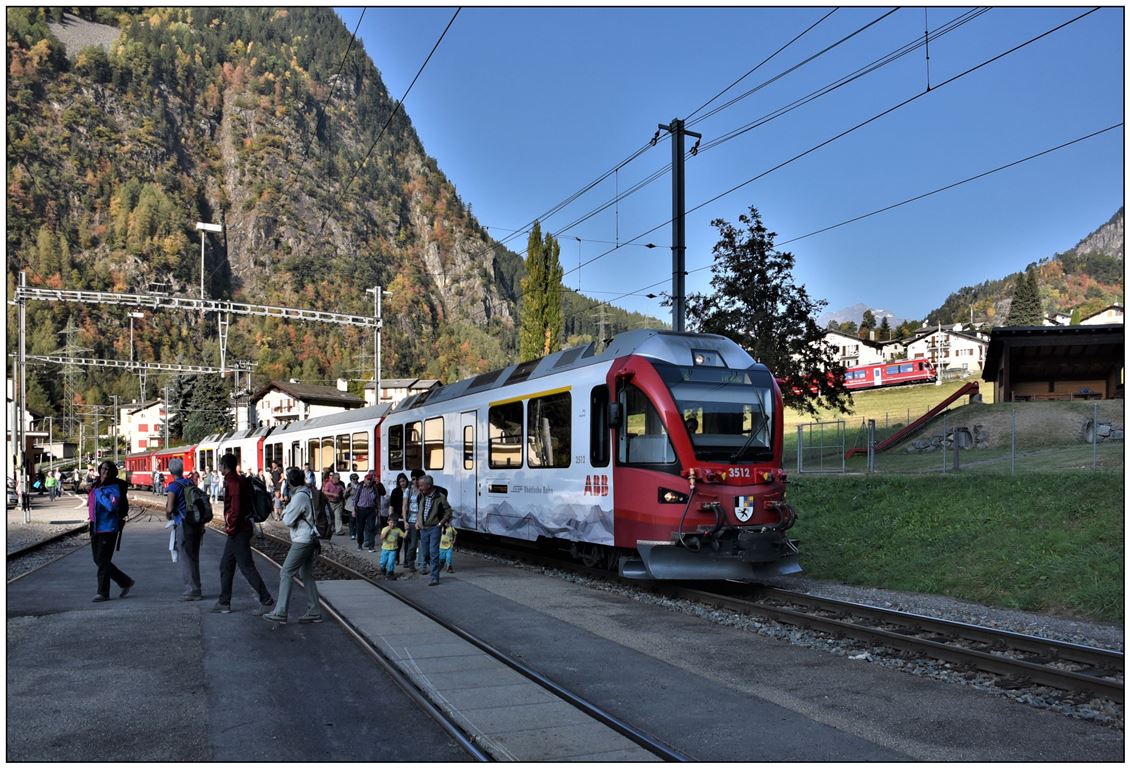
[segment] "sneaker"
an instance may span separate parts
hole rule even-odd
[[[439,584],[439,583],[438,579],[434,579],[430,581],[429,582],[428,586],[435,586]]]
[[[375,549],[371,547],[367,547],[366,550],[371,553],[375,553]]]
[[[136,580],[131,580],[129,584],[122,588],[120,592],[120,597],[122,598],[126,597],[129,592],[136,583]]]
[[[274,598],[269,598],[268,601],[261,603],[257,612],[258,615],[266,615],[272,609],[276,606],[276,602]]]
[[[109,596],[100,595],[96,595],[91,602],[95,602],[95,603],[107,601],[109,600]]]
[[[261,614],[262,618],[269,621],[281,624],[287,624],[287,616],[281,616],[272,612],[266,612],[268,613]]]
[[[398,577],[394,574],[396,573],[389,572],[387,576],[388,581],[389,580],[396,580],[397,578]]]
[[[210,611],[217,613],[228,614],[232,612],[231,607],[229,603],[217,602]]]
[[[453,573],[454,571],[453,567],[449,565],[447,568],[447,572],[449,573]]]
[[[176,599],[181,602],[198,601],[202,599],[202,595],[183,594]]]
[[[303,624],[318,623],[322,623],[324,620],[321,614],[317,615],[304,615],[300,617],[298,621]]]

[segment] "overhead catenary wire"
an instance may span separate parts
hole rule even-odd
[[[1091,139],[1124,126],[1124,122],[1120,122],[1010,162],[928,191],[880,208],[810,232],[774,243],[776,248],[859,221],[961,186]],[[626,297],[635,295],[667,283],[668,277],[663,280],[622,293],[604,303],[613,302]],[[704,271],[711,268],[714,264],[708,264],[688,271],[687,275]]]
[[[979,63],[951,77],[935,86],[929,91],[923,90],[891,107],[860,122],[855,125],[720,193],[685,211],[685,214],[690,214],[830,144],[916,101],[926,95],[934,93],[946,86],[1000,59],[1024,48],[1076,22],[1097,11],[1100,7],[1095,7],[1011,48]],[[671,223],[672,219],[667,220],[637,235],[625,243],[632,243]],[[574,269],[579,269],[618,250],[619,246],[608,250],[584,262]],[[567,276],[573,269],[563,273]]]
[[[923,38],[920,36],[914,40],[855,71],[801,98],[723,136],[700,147],[699,153],[711,149],[753,129],[766,124],[808,103],[890,64],[921,47]],[[612,199],[608,200],[556,231],[558,235],[606,210],[614,204],[663,177],[671,169],[671,164],[667,163]],[[948,23],[934,32],[936,38],[948,33],[988,11],[988,7],[967,12]],[[611,249],[565,272],[568,275],[592,263],[615,250]],[[877,23],[882,17],[869,23]],[[842,38],[840,43],[849,38]],[[630,242],[619,245],[634,244]]]
[[[695,115],[711,103],[720,97],[747,77],[781,53],[836,12],[839,8],[834,8],[819,19],[745,73],[721,91],[713,96],[684,118],[684,122],[689,122]]]

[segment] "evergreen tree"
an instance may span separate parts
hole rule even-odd
[[[183,440],[193,444],[212,433],[230,431],[233,427],[233,421],[230,405],[230,395],[228,383],[217,374],[204,374],[197,376],[191,399],[184,419]]]
[[[1034,269],[1030,269],[1026,274],[1021,274],[1017,280],[1005,326],[1042,326],[1043,316],[1039,291]]]
[[[785,404],[811,414],[821,407],[843,410],[850,410],[851,394],[843,387],[842,368],[837,366],[832,351],[821,342],[825,334],[815,319],[828,302],[811,299],[804,286],[795,284],[792,274],[795,258],[791,253],[777,251],[773,245],[775,234],[766,229],[756,208],[751,207],[748,214],[739,215],[743,231],[718,218],[711,223],[719,229],[721,238],[713,249],[714,259],[710,293],[690,295],[687,300],[688,325],[699,331],[728,336],[771,370],[775,376],[791,383],[781,389]],[[823,371],[838,371],[841,375],[828,378]]]
[[[519,356],[522,361],[536,359],[559,349],[564,328],[562,285],[563,269],[559,263],[560,247],[556,240],[548,233],[542,238],[540,224],[536,221],[529,237],[526,264],[526,275],[521,284],[519,343]]]
[[[887,341],[891,339],[892,333],[888,317],[884,316],[879,326],[878,340]]]
[[[874,330],[876,326],[876,321],[873,312],[869,309],[864,311],[859,327],[858,334],[860,338],[869,338],[870,331]]]

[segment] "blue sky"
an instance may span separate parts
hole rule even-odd
[[[687,116],[826,14],[832,8],[466,8],[462,10],[404,104],[422,141],[479,221],[501,240],[618,165],[650,140],[659,124]],[[923,193],[1120,123],[1124,118],[1123,8],[1105,8],[947,85],[941,83],[1084,12],[1087,8],[994,8],[938,38],[938,30],[973,8],[901,8],[832,50],[695,125],[706,143],[771,113],[919,38],[929,23],[929,94],[687,215],[687,292],[709,290],[711,251],[718,238],[711,219],[731,221],[755,205],[779,243]],[[1124,201],[1124,131],[1119,128],[1049,155],[877,216],[781,246],[797,256],[794,277],[833,310],[861,302],[906,318],[922,318],[957,288],[1006,275],[1072,245],[1109,218]],[[687,210],[925,90],[928,64],[921,48],[896,62],[686,161]],[[543,219],[543,229],[559,236],[566,271],[671,219],[671,183],[669,174],[570,230],[567,225],[671,161],[670,143],[662,141],[556,215]],[[358,34],[393,98],[401,98],[455,8],[367,8]],[[658,299],[621,295],[661,281],[651,292],[670,290],[670,226],[665,225],[636,241],[661,247],[624,246],[565,276],[565,283],[587,295],[670,320]],[[765,82],[886,13],[892,7],[840,8],[697,115]],[[337,12],[351,32],[362,10],[341,8]],[[522,253],[527,238],[522,233],[508,246]]]

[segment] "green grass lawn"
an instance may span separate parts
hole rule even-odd
[[[1028,473],[1016,478],[986,473],[952,475],[874,476],[791,476],[788,497],[800,514],[793,535],[800,541],[801,563],[810,577],[885,588],[943,594],[998,606],[1110,621],[1123,620],[1124,584],[1124,478],[1119,472]]]

